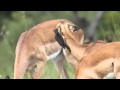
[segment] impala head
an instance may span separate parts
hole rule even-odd
[[[60,21],[62,22],[58,23],[55,30],[53,30],[55,34],[55,38],[60,45],[64,48],[66,47],[71,53],[71,51],[69,47],[66,43],[64,39],[64,35],[67,34],[73,34],[73,32],[79,30],[77,26],[70,22],[66,21]]]
[[[73,33],[75,31],[79,30],[78,26],[77,26],[74,24],[65,20],[63,21],[61,21],[61,22],[57,24],[56,29],[63,37],[65,33]]]

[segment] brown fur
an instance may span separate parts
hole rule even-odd
[[[106,43],[101,41],[97,41],[93,43],[84,45],[82,45],[74,38],[72,34],[73,32],[69,30],[68,25],[66,22],[62,23],[61,22],[57,25],[56,29],[57,28],[61,27],[61,32],[58,32],[63,34],[61,34],[64,39],[64,40],[70,48],[71,49],[71,53],[66,49],[65,50],[65,54],[67,51],[66,57],[69,58],[68,61],[69,62],[71,63],[74,68],[75,68],[76,72],[75,78],[77,79],[80,78],[89,79],[93,78],[95,79],[102,78],[109,73],[114,71],[116,75],[116,78],[120,78],[119,73],[118,73],[120,69],[120,60],[119,62],[120,57],[119,52],[120,54],[120,42],[118,42]],[[58,29],[57,29],[55,30],[60,30]],[[75,60],[73,58],[74,56]],[[67,53],[69,52],[69,54]],[[71,57],[72,55],[72,59]]]
[[[61,22],[57,24],[56,28],[57,30],[60,26],[61,28],[61,32],[64,34],[62,36],[70,48],[71,50],[71,52],[68,51],[68,49],[65,49],[64,52],[66,57],[68,61],[72,66],[74,69],[75,71],[76,69],[78,64],[82,57],[86,56],[88,54],[92,51],[101,46],[105,44],[105,42],[99,40],[93,43],[88,44],[84,44],[80,43],[75,39],[77,38],[74,38],[73,33],[76,33],[71,31],[70,31],[68,27],[68,23],[66,22]],[[76,26],[74,24],[71,25]]]
[[[70,24],[72,24],[73,23],[69,21],[64,19],[58,19],[54,20],[50,20],[39,24],[33,27],[33,28],[28,31],[22,33],[18,41],[16,48],[16,54],[14,68],[14,79],[21,79],[23,78],[26,71],[29,71],[32,77],[32,78],[37,79],[41,77],[43,69],[47,60],[47,56],[48,56],[58,51],[62,50],[62,49],[56,41],[54,37],[54,35],[53,30],[54,30],[56,26],[59,22],[64,20]],[[56,67],[56,68],[59,73],[61,78],[69,78],[66,71],[64,67],[64,58],[65,58],[62,51],[58,54],[58,56],[53,59],[52,60],[52,61]],[[83,32],[80,30],[74,33],[73,32],[73,36],[81,43],[83,43],[82,38]],[[36,71],[34,70],[36,67]]]
[[[83,58],[82,59],[78,66],[76,73],[76,78],[102,78],[107,74],[110,72],[114,72],[116,77],[116,78],[120,78],[119,70],[120,68],[120,54],[119,56],[120,52],[120,42],[113,42],[106,44],[102,46],[101,47],[96,49],[97,50],[90,53],[90,54]],[[86,69],[90,71],[88,72],[92,72],[91,76],[90,73],[88,76],[87,72],[84,71]],[[85,74],[87,75],[84,75]]]

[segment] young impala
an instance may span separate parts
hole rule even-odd
[[[63,19],[58,19],[54,20],[50,20],[39,24],[35,26],[28,31],[22,33],[18,41],[16,48],[16,54],[14,68],[14,79],[21,79],[23,78],[26,71],[29,71],[32,77],[32,78],[36,79],[40,78],[41,75],[44,67],[47,60],[51,60],[54,64],[60,76],[60,78],[69,78],[69,77],[66,71],[64,66],[65,56],[64,56],[62,48],[59,45],[55,39],[54,33],[53,31],[58,23],[61,21],[65,20],[67,23],[72,24],[74,24],[73,23],[67,20]],[[83,35],[82,30],[78,30],[77,32],[73,33],[73,36],[81,43],[83,43]]]
[[[60,45],[64,48],[64,52],[67,58],[68,58],[68,62],[72,64],[72,65],[75,69],[76,73],[75,77],[76,79],[81,78],[87,79],[92,78],[102,78],[109,73],[113,71],[115,72],[116,76],[116,78],[119,78],[120,61],[119,58],[120,54],[119,56],[120,50],[119,52],[120,46],[120,42],[107,43],[100,41],[95,42],[90,44],[85,45],[81,45],[72,35],[75,30],[76,32],[75,27],[77,26],[73,25],[72,25],[64,21],[61,21],[61,22],[57,24],[56,29],[54,31],[56,40],[57,40]],[[76,58],[76,64],[74,60],[74,64],[73,62],[71,56],[75,58]],[[69,51],[69,55],[68,53]]]

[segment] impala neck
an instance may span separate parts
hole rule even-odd
[[[71,33],[69,34],[64,34],[65,41],[70,48],[71,50],[72,55],[78,59],[79,61],[81,59],[85,51],[85,47],[81,46],[83,45],[79,43],[74,37]],[[67,52],[69,51],[67,50],[66,48]],[[81,42],[81,41],[80,40],[80,42]]]

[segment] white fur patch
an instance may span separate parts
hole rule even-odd
[[[63,53],[65,56],[66,58],[66,52],[63,48]]]
[[[57,55],[58,57],[58,53],[59,54],[61,50],[59,51],[58,51],[52,54],[47,57],[47,60],[50,60],[56,57]]]

